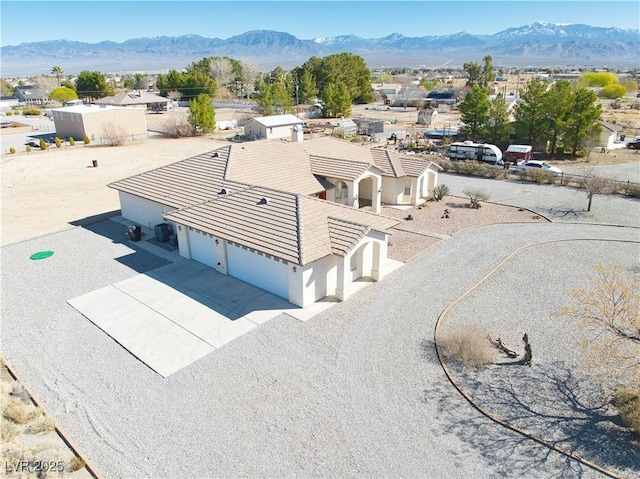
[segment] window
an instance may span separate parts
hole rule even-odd
[[[405,179],[404,190],[404,196],[406,197],[410,197],[411,195],[411,180],[409,179]]]
[[[348,203],[349,194],[348,189],[348,185],[344,182],[338,182],[336,186],[335,199],[336,203],[344,204]]]

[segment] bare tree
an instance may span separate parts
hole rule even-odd
[[[175,138],[193,136],[193,126],[189,123],[187,115],[174,115],[167,121],[165,125],[164,134],[169,137]]]
[[[178,91],[174,90],[172,90],[167,92],[167,98],[171,99],[173,101],[178,101],[181,99],[182,95],[182,93]]]
[[[123,127],[112,122],[104,123],[102,130],[102,139],[105,144],[111,146],[118,146],[122,145],[126,141],[127,133]]]
[[[594,175],[594,168],[585,169],[582,179],[580,181],[580,188],[586,192],[588,200],[587,212],[591,210],[593,196],[597,194],[604,195],[613,193],[615,186],[613,181],[609,178]]]
[[[408,74],[404,73],[396,76],[397,81],[402,86],[398,94],[403,104],[404,109],[406,109],[410,101],[416,100],[422,98],[424,92],[418,85],[414,84],[414,77]]]
[[[596,274],[586,275],[591,286],[569,290],[568,294],[571,298],[571,304],[560,308],[556,314],[561,317],[576,319],[583,333],[580,343],[585,351],[585,367],[591,374],[607,383],[612,383],[640,389],[640,272],[627,272],[622,265],[608,263],[595,266]]]

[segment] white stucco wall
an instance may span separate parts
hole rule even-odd
[[[216,269],[217,262],[215,252],[214,239],[211,237],[190,228],[188,230],[188,237],[190,253],[192,259]]]
[[[154,229],[155,225],[166,222],[162,215],[172,210],[159,204],[130,194],[125,192],[118,191],[120,201],[122,216],[127,219],[148,228]]]
[[[396,178],[384,176],[382,179],[382,202],[386,204],[391,204],[393,205],[402,203],[402,199],[404,186],[404,178]]]

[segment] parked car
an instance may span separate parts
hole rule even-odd
[[[515,168],[524,169],[538,169],[550,172],[556,175],[560,175],[563,173],[561,169],[554,166],[552,166],[547,163],[543,161],[537,160],[531,160],[527,161],[522,161],[517,164]]]
[[[640,150],[640,140],[635,140],[626,144],[626,148]]]

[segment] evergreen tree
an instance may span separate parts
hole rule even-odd
[[[476,84],[465,97],[464,101],[460,104],[461,120],[464,125],[460,132],[462,136],[468,139],[477,140],[479,136],[483,131],[489,120],[490,101],[486,91]]]
[[[209,133],[215,129],[215,110],[210,96],[206,93],[202,93],[189,101],[189,112],[188,121],[192,126],[195,133]]]
[[[543,146],[544,140],[549,127],[549,112],[546,107],[545,102],[545,97],[547,86],[541,79],[536,77],[528,82],[522,95],[521,100],[515,107],[515,127],[520,140],[527,144],[538,146]]]
[[[599,133],[601,128],[596,123],[602,112],[602,105],[596,104],[597,98],[596,94],[591,90],[584,88],[580,88],[575,93],[568,112],[568,117],[565,136],[566,142],[570,148],[572,157],[576,155],[584,138],[590,135],[592,136]]]
[[[302,103],[308,103],[313,101],[318,97],[319,91],[317,87],[315,78],[310,71],[304,70],[299,80],[299,98]]]
[[[498,94],[494,101],[490,105],[487,122],[485,128],[485,137],[487,142],[498,145],[499,147],[503,148],[508,145],[509,140],[510,126],[507,104],[502,94]]]
[[[82,98],[96,99],[105,97],[114,94],[113,90],[107,85],[105,75],[97,71],[82,71],[78,76],[76,80],[76,91],[79,97]]]
[[[326,118],[333,118],[343,116],[349,116],[351,113],[351,102],[349,92],[347,86],[343,83],[334,84],[330,83],[325,86],[324,93],[322,98],[323,104],[322,116]]]
[[[547,113],[548,123],[547,134],[546,139],[548,147],[548,152],[553,155],[557,152],[558,145],[564,134],[569,116],[569,110],[575,93],[570,82],[566,80],[560,80],[553,84],[549,90],[544,96],[543,103],[543,107]]]

